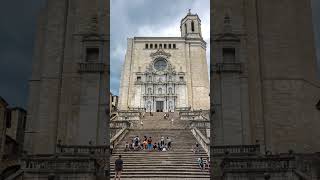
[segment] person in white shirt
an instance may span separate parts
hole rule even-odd
[[[164,137],[162,135],[160,142],[160,144],[161,146],[165,144],[164,141]]]

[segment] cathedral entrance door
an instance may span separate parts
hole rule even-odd
[[[156,101],[156,112],[163,112],[164,102],[162,101]]]

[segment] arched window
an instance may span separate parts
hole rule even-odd
[[[169,94],[172,94],[172,88],[170,86],[169,90]]]
[[[148,78],[148,81],[152,81],[152,77],[150,75]]]
[[[162,94],[162,88],[159,88],[158,90],[158,94]]]
[[[187,24],[185,24],[185,31],[187,34]]]
[[[191,29],[193,33],[194,31],[194,21],[192,21],[191,24]]]
[[[152,89],[150,88],[148,88],[148,94],[152,94]]]

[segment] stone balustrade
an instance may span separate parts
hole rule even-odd
[[[211,148],[211,152],[213,156],[223,156],[227,154],[233,155],[242,155],[240,154],[249,155],[256,155],[260,153],[260,145],[230,145],[226,146],[212,146]]]
[[[199,119],[201,120],[191,120],[190,125],[191,128],[201,128],[210,129],[210,121],[208,120],[202,119],[204,120]]]
[[[114,147],[125,137],[128,132],[128,128],[123,128],[115,134],[110,140],[110,145],[111,143]]]
[[[115,121],[111,121],[109,125],[111,129],[112,128],[127,128],[131,127],[132,123],[128,122],[130,121],[124,120],[113,120]]]
[[[193,135],[196,139],[199,144],[201,145],[208,155],[209,157],[210,155],[210,141],[206,136],[202,134],[200,130],[199,130],[195,127],[191,129],[191,131]]]
[[[205,116],[204,116],[202,111],[198,110],[194,111],[185,111],[179,112],[180,119],[183,120],[204,120],[205,118]]]
[[[32,157],[27,157],[23,159],[23,163],[22,168],[26,173],[34,172],[37,173],[39,172],[44,173],[57,172],[68,173],[66,172],[75,173],[79,172],[84,173],[92,173],[96,172],[99,167],[98,162],[97,164],[96,159],[85,157],[66,157],[50,156],[46,157],[40,156],[34,156]]]
[[[242,68],[241,63],[218,63],[212,66],[212,71],[217,73],[226,72],[235,72],[239,73],[242,72]]]
[[[79,63],[79,68],[78,72],[82,73],[83,72],[96,73],[100,73],[105,71],[103,70],[107,69],[105,68],[105,64],[103,63]]]
[[[190,105],[189,107],[176,107],[175,110],[181,112],[186,112],[191,110],[191,109]]]
[[[85,155],[92,154],[90,155],[101,156],[105,156],[109,149],[109,147],[104,145],[99,146],[85,145],[64,145],[58,144],[57,147],[57,153],[63,154],[74,155],[81,155],[81,154]]]
[[[296,166],[295,160],[294,156],[281,157],[277,156],[266,156],[264,157],[250,157],[225,158],[221,164],[221,168],[223,169],[223,172],[233,172],[231,173],[240,172],[254,171],[258,172],[283,171],[285,172],[289,170],[293,170]]]

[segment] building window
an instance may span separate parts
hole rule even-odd
[[[148,44],[145,44],[145,48],[148,49]]]
[[[162,94],[162,88],[159,88],[158,90],[158,94]]]
[[[185,33],[187,33],[187,24],[185,24]]]
[[[171,44],[167,45],[169,46],[169,49],[171,49]]]
[[[164,44],[164,49],[168,48],[167,47],[167,44]]]
[[[152,49],[153,48],[153,44],[150,44],[150,48]]]
[[[98,61],[99,57],[99,48],[87,48],[86,51],[86,61],[90,62],[91,61]]]
[[[137,76],[137,81],[141,81],[141,77],[139,76]]]
[[[159,48],[162,48],[162,44],[159,44]]]
[[[180,81],[183,81],[184,79],[184,77],[182,76],[180,76]]]
[[[176,44],[173,44],[173,49],[176,49]]]
[[[228,15],[226,16],[225,16],[224,20],[224,24],[230,24],[231,23],[231,19]]]
[[[172,94],[172,88],[170,87],[168,91],[169,91],[169,94]]]
[[[150,75],[148,78],[148,81],[152,81],[152,77]]]
[[[152,89],[150,88],[148,88],[148,94],[152,94]]]
[[[169,81],[172,81],[172,76],[169,76]]]
[[[194,31],[194,21],[192,21],[191,24],[191,29],[193,33]]]
[[[235,48],[223,48],[223,62],[234,62],[235,60]]]
[[[158,48],[156,43],[155,45],[155,49],[157,49]]]

